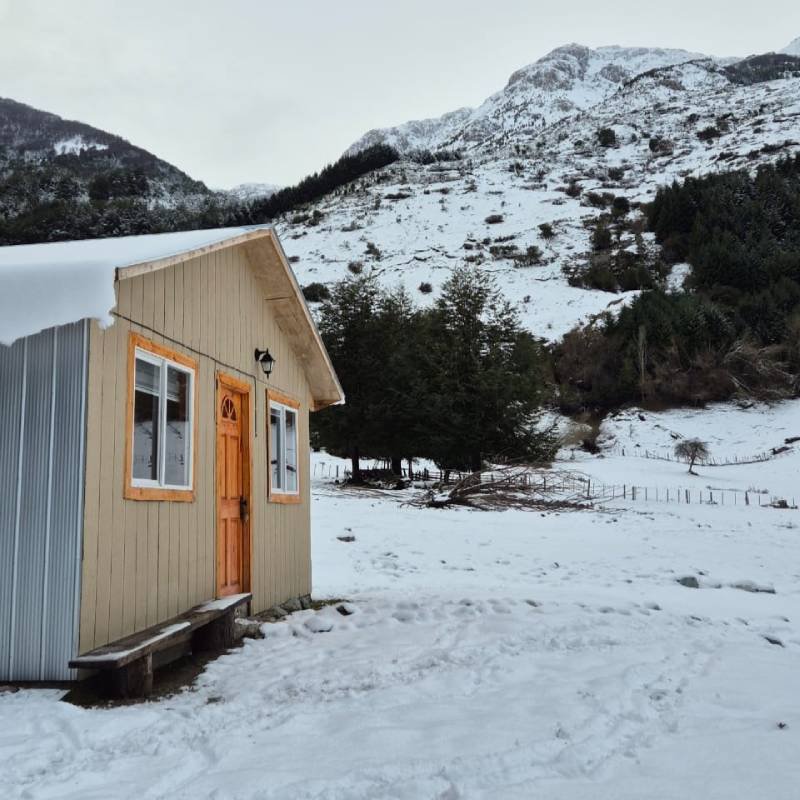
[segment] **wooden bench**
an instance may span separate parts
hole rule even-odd
[[[233,645],[235,636],[235,614],[236,608],[250,601],[252,596],[249,592],[207,601],[169,620],[90,651],[71,660],[69,664],[70,668],[105,671],[110,679],[112,693],[119,697],[145,697],[152,689],[154,655],[187,646],[194,652],[225,649]]]

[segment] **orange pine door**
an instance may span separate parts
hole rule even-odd
[[[217,505],[218,513],[217,556],[217,594],[221,597],[246,591],[245,563],[249,561],[246,557],[246,532],[249,515],[249,498],[246,483],[248,458],[248,443],[245,438],[246,406],[244,395],[221,381],[218,392],[217,437]]]

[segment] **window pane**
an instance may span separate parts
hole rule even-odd
[[[270,411],[270,434],[269,438],[271,474],[271,485],[273,489],[283,490],[283,453],[281,423],[281,410],[271,406]]]
[[[133,442],[133,455],[132,474],[134,478],[148,480],[158,480],[159,397],[160,367],[149,362],[137,359],[135,369],[134,419]]]
[[[298,488],[297,457],[297,413],[286,408],[285,415],[286,485],[286,492],[297,492]]]
[[[165,433],[165,484],[171,486],[188,486],[190,482],[191,444],[191,388],[191,375],[168,365],[167,372],[166,422]]]

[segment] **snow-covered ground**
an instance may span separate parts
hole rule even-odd
[[[457,800],[469,798],[672,799],[685,797],[796,800],[800,783],[800,511],[769,508],[615,501],[596,511],[556,513],[425,510],[405,504],[406,494],[343,491],[319,478],[313,490],[313,548],[315,597],[345,598],[344,605],[303,612],[265,628],[267,638],[251,642],[210,664],[194,687],[168,699],[109,710],[85,710],[61,703],[59,690],[26,690],[0,697],[0,798],[375,798]],[[601,441],[607,446],[668,448],[672,434],[705,436],[720,458],[762,451],[800,433],[800,402],[769,409],[724,406],[704,412],[624,414],[606,424]],[[566,461],[602,480],[681,485],[727,480],[735,487],[760,486],[773,495],[797,493],[800,449],[764,464],[698,469],[699,478],[688,478],[684,465],[612,454]],[[698,589],[677,582],[689,576],[697,579]]]
[[[625,484],[661,490],[661,501],[668,487],[675,498],[677,488],[695,493],[722,492],[724,496],[715,495],[717,502],[742,504],[744,492],[760,494],[762,504],[781,499],[793,504],[800,502],[800,440],[787,447],[786,441],[800,436],[800,402],[795,401],[770,406],[765,404],[743,409],[734,404],[720,404],[709,409],[676,409],[660,413],[645,412],[635,409],[621,411],[604,422],[598,440],[603,458],[595,458],[579,451],[561,455],[570,459],[570,465],[607,484]],[[688,476],[686,464],[663,460],[672,457],[675,443],[682,438],[698,438],[707,443],[712,459],[725,466],[697,467],[698,476]],[[745,463],[765,455],[771,459],[761,464]],[[786,450],[771,458],[772,450]],[[759,498],[751,496],[751,501],[758,504]]]

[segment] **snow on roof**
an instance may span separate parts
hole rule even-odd
[[[51,327],[75,322],[85,318],[97,320],[105,328],[114,321],[110,313],[116,304],[114,283],[117,269],[179,255],[244,235],[263,226],[189,231],[64,242],[0,247],[0,343],[9,345],[18,339]]]

